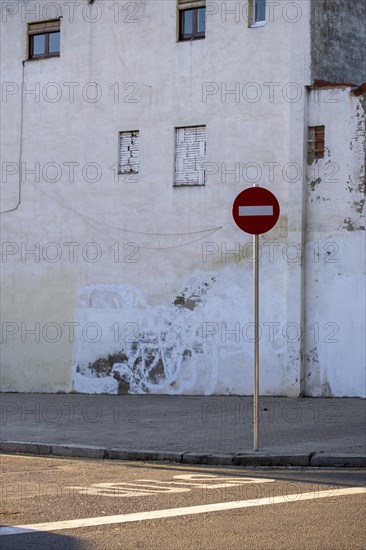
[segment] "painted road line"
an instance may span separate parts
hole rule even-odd
[[[271,205],[266,206],[262,205],[264,206],[239,206],[239,216],[273,216],[273,206]]]
[[[149,496],[160,493],[177,493],[188,492],[194,489],[226,489],[239,486],[246,484],[275,482],[275,479],[265,478],[241,477],[236,476],[232,477],[207,474],[186,474],[173,476],[173,479],[178,479],[181,481],[166,481],[146,479],[139,479],[134,482],[123,482],[97,483],[87,487],[77,486],[71,486],[66,488],[84,495],[90,495],[103,496],[115,498]]]
[[[353,487],[333,490],[267,497],[256,500],[249,500],[219,503],[178,508],[157,510],[137,513],[110,516],[79,519],[17,526],[0,527],[0,536],[23,534],[27,533],[56,531],[99,526],[103,525],[118,524],[141,521],[199,514],[255,507],[276,504],[285,504],[310,500],[316,500],[321,498],[346,496],[366,493],[366,487]]]

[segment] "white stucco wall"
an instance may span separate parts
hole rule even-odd
[[[355,97],[349,88],[328,88],[312,91],[309,95],[309,126],[325,125],[325,156],[308,167],[308,179],[306,225],[305,288],[306,314],[305,377],[305,390],[307,395],[318,396],[365,396],[366,389],[365,370],[365,325],[366,303],[365,274],[365,154],[366,148],[365,137],[366,117],[364,96]]]
[[[36,89],[36,96],[27,95],[22,105],[20,93],[26,48],[27,21],[34,21],[39,16],[24,17],[24,6],[31,9],[37,2],[12,2],[20,8],[3,19],[1,35],[3,82],[11,83],[2,103],[3,126],[10,128],[3,145],[2,210],[14,208],[18,200],[18,174],[10,174],[19,164],[20,144],[24,178],[21,187],[21,203],[16,210],[1,215],[3,247],[2,265],[3,295],[2,390],[11,391],[155,392],[201,394],[225,393],[252,394],[252,288],[251,237],[237,230],[231,218],[232,199],[244,188],[259,182],[276,194],[282,207],[278,226],[261,238],[261,394],[300,395],[305,364],[301,354],[304,341],[305,304],[312,292],[309,281],[315,278],[302,268],[300,251],[314,235],[304,235],[307,175],[303,169],[306,152],[307,98],[304,90],[309,81],[309,24],[308,3],[303,1],[301,17],[292,23],[280,10],[265,27],[249,29],[241,11],[233,15],[224,12],[221,2],[208,14],[206,39],[183,43],[176,42],[176,6],[174,0],[133,2],[135,13],[120,2],[119,21],[111,7],[115,2],[103,1],[86,11],[84,0],[78,2],[71,22],[69,10],[61,0],[61,58],[25,62],[23,79],[27,90]],[[207,125],[207,184],[203,187],[173,188],[175,126]],[[119,131],[139,130],[141,146],[140,173],[132,178],[115,175]],[[305,322],[315,322],[319,311],[313,305]],[[308,392],[323,392],[324,381],[320,378]],[[38,163],[40,176],[24,173]],[[39,258],[24,251],[37,247],[39,242]],[[102,95],[98,101],[92,101],[95,89]],[[101,17],[93,24],[86,18]],[[36,335],[25,333],[34,326]],[[55,92],[62,96],[53,102]]]

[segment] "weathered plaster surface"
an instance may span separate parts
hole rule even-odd
[[[19,264],[19,271],[15,269],[10,275],[4,265],[2,271],[1,300],[1,379],[0,386],[3,391],[13,391],[22,392],[35,391],[44,392],[71,391],[72,383],[71,364],[74,344],[69,336],[69,329],[63,323],[74,319],[69,316],[76,303],[76,290],[68,272],[62,269],[56,273],[49,270],[22,270]]]
[[[176,2],[139,2],[138,23],[113,23],[113,2],[103,2],[102,20],[89,25],[76,8],[74,24],[64,17],[61,24],[61,57],[24,63],[24,80],[28,91],[55,82],[61,86],[62,96],[57,103],[28,95],[23,107],[22,140],[20,94],[9,95],[2,105],[2,122],[8,130],[2,144],[2,161],[17,163],[20,157],[30,171],[39,162],[40,178],[28,171],[24,177],[20,207],[1,216],[2,240],[16,246],[3,264],[3,321],[19,325],[19,332],[9,334],[3,346],[3,391],[52,391],[220,394],[251,394],[253,385],[252,300],[252,262],[240,250],[251,243],[251,238],[235,229],[230,210],[235,195],[255,182],[247,176],[236,177],[235,166],[256,163],[262,171],[258,182],[275,192],[281,204],[281,217],[275,229],[262,237],[261,282],[261,394],[298,396],[309,373],[313,377],[306,390],[311,394],[359,395],[363,380],[359,365],[362,354],[356,344],[350,347],[355,374],[345,376],[346,352],[321,341],[305,340],[311,325],[330,323],[342,324],[346,341],[361,330],[362,308],[359,301],[343,324],[344,307],[350,299],[351,287],[361,293],[360,270],[362,251],[362,194],[360,188],[363,103],[346,93],[342,98],[342,116],[334,106],[309,106],[309,123],[332,125],[335,116],[340,121],[328,134],[327,152],[320,174],[310,174],[308,189],[303,164],[306,154],[307,100],[304,86],[310,83],[310,3],[304,3],[302,20],[291,24],[280,18],[257,30],[229,15],[223,23],[221,11],[208,18],[206,40],[176,43]],[[173,189],[175,127],[204,124],[207,132],[207,161],[211,166],[205,186]],[[21,88],[26,46],[27,21],[14,17],[8,19],[1,36],[3,81],[15,82]],[[118,132],[140,130],[140,168],[137,179],[118,177],[112,169],[118,158]],[[333,264],[303,264],[306,247],[318,241],[321,248],[330,240],[346,250],[341,275],[333,273]],[[22,342],[21,323],[30,328],[54,323],[63,329],[60,340],[52,344],[48,333],[37,341],[29,334]],[[237,100],[235,93],[222,96],[221,89],[233,90],[237,84],[258,83],[264,97],[258,101]],[[15,174],[2,182],[3,210],[16,206],[20,177]],[[96,103],[83,100],[80,90],[89,82],[99,83],[103,97]],[[51,162],[63,167],[60,179],[53,183],[43,177],[42,168]],[[91,161],[98,164],[102,176],[94,183],[84,178],[82,168]],[[302,93],[292,104],[283,98],[283,86],[297,82]],[[89,261],[82,252],[86,243],[96,243],[103,254],[96,262]],[[43,258],[42,250],[53,242],[63,251],[57,262]],[[300,177],[289,183],[282,172],[290,161],[300,166]],[[202,84],[215,83],[220,91],[203,102]],[[342,165],[338,183],[324,182],[331,177],[332,161]],[[70,102],[66,83],[78,83],[74,101]],[[20,249],[34,250],[39,242],[41,257],[30,253],[22,259]],[[72,182],[65,163],[78,163]],[[347,297],[338,305],[331,302],[334,291]],[[293,262],[294,247],[283,253],[291,242],[302,250]],[[268,100],[269,83],[276,83],[273,101]],[[101,331],[101,338],[92,343],[93,326]],[[316,299],[319,277],[323,278],[321,300]],[[72,261],[66,243],[77,243]],[[211,254],[204,256],[204,244],[210,243]],[[115,341],[115,322],[122,330]],[[304,360],[316,366],[304,371]],[[135,89],[135,103],[127,100]],[[274,165],[273,178],[267,165]],[[118,83],[119,99],[114,95]]]
[[[234,197],[254,180],[228,171],[252,162],[261,168],[260,182],[276,192],[283,211],[278,225],[265,239],[281,246],[273,264],[262,259],[263,321],[280,324],[278,335],[263,337],[262,392],[295,395],[299,394],[299,340],[288,345],[281,334],[285,323],[299,320],[299,268],[289,270],[281,252],[288,240],[288,222],[291,218],[291,238],[300,242],[301,227],[295,222],[302,186],[295,185],[289,199],[289,184],[281,174],[290,161],[302,166],[303,120],[298,117],[303,111],[304,93],[292,108],[282,91],[290,82],[311,83],[304,59],[294,73],[295,60],[290,64],[292,48],[308,57],[308,30],[279,17],[265,28],[249,29],[245,21],[229,15],[223,20],[221,10],[207,19],[207,39],[188,43],[176,43],[176,5],[174,1],[138,2],[138,23],[124,22],[126,12],[120,12],[120,23],[113,22],[113,2],[103,1],[101,21],[88,23],[77,6],[73,23],[65,12],[61,24],[61,58],[25,62],[24,81],[27,90],[41,89],[39,99],[29,94],[23,104],[23,123],[21,140],[21,94],[10,94],[2,105],[2,122],[8,130],[2,145],[2,160],[17,163],[20,157],[29,171],[39,162],[40,178],[28,171],[24,177],[20,207],[1,216],[2,240],[30,250],[54,241],[64,252],[55,263],[28,254],[24,262],[16,251],[2,265],[5,288],[12,287],[16,301],[6,300],[2,321],[45,325],[52,321],[64,329],[59,343],[21,341],[21,334],[9,335],[4,346],[6,357],[2,390],[35,391],[145,391],[181,393],[252,393],[252,341],[221,334],[221,322],[231,331],[239,323],[239,331],[252,320],[252,262],[220,251],[250,244],[250,237],[240,233],[232,223],[231,208]],[[212,166],[205,187],[173,189],[174,145],[175,127],[206,124],[207,133],[207,162]],[[21,88],[26,49],[27,22],[37,19],[32,13],[23,20],[20,13],[8,18],[1,34],[3,81],[13,82]],[[118,158],[118,132],[140,130],[140,169],[137,179],[117,177],[112,169]],[[139,324],[138,344],[116,345],[110,326],[115,322]],[[103,328],[101,340],[93,345],[80,334],[84,326],[75,326],[75,339],[70,341],[67,329],[81,320],[98,323]],[[117,305],[86,306],[79,291],[91,287],[100,297],[116,287]],[[19,176],[16,172],[3,183],[3,210],[17,206]],[[95,103],[84,100],[81,91],[90,82],[99,83],[103,97]],[[103,256],[93,264],[82,256],[83,245],[97,242]],[[42,175],[42,167],[52,162],[62,167],[61,178],[53,184]],[[83,177],[82,167],[91,162],[98,163],[102,175],[94,184]],[[248,83],[258,83],[262,96],[257,102],[243,99],[242,91]],[[61,87],[62,97],[55,102],[45,100],[42,93],[52,81]],[[221,91],[203,102],[202,83],[213,83],[230,93],[222,97]],[[202,323],[219,328],[219,333],[203,342]],[[218,251],[204,259],[202,245],[210,241]],[[294,271],[297,291],[288,296],[286,283]],[[74,101],[70,101],[67,83],[77,83]],[[64,163],[77,163],[73,182]],[[64,243],[77,243],[73,262]],[[14,2],[32,9],[41,2]],[[276,83],[273,101],[269,101],[270,83]],[[239,83],[239,100],[229,92]],[[98,367],[115,375],[98,377]],[[215,281],[204,294],[198,288]],[[193,279],[196,290],[186,295]],[[268,166],[273,163],[276,169],[272,178]],[[289,141],[301,144],[289,151]],[[115,258],[116,242],[121,253]],[[120,93],[116,101],[116,82]],[[65,11],[64,2],[56,2]]]
[[[312,78],[333,82],[337,82],[361,84],[366,81],[365,37],[366,3],[362,0],[311,0],[311,32]]]
[[[306,234],[308,242],[305,270],[306,324],[312,328],[305,343],[305,391],[308,396],[365,396],[366,389],[365,372],[365,317],[366,309],[365,266],[365,154],[366,148],[365,131],[366,117],[363,107],[364,99],[355,97],[349,88],[336,90],[329,102],[329,90],[315,90],[309,94],[309,125],[325,125],[325,157],[308,166],[308,176]]]

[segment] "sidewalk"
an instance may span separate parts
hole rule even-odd
[[[252,451],[252,398],[233,396],[182,396],[138,395],[30,394],[1,394],[1,448],[3,452],[22,452],[36,454],[138,460],[168,460],[186,463],[229,464],[248,466],[366,466],[366,400],[354,398],[303,398],[261,397],[260,402],[260,451]]]

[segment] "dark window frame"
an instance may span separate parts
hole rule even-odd
[[[205,21],[205,28],[204,32],[198,32],[198,18],[199,10],[203,9],[206,10],[206,7],[200,6],[202,7],[183,9],[179,10],[179,41],[188,41],[200,39],[204,39],[206,34],[206,18]],[[192,10],[192,34],[186,34],[186,36],[183,32],[184,22],[184,13]]]
[[[41,32],[37,34],[29,34],[29,59],[42,59],[56,57],[60,57],[60,47],[58,52],[49,52],[49,38],[51,34],[59,34],[61,40],[60,30],[54,30],[56,31],[45,32]],[[45,52],[41,54],[34,54],[34,36],[45,36]]]

